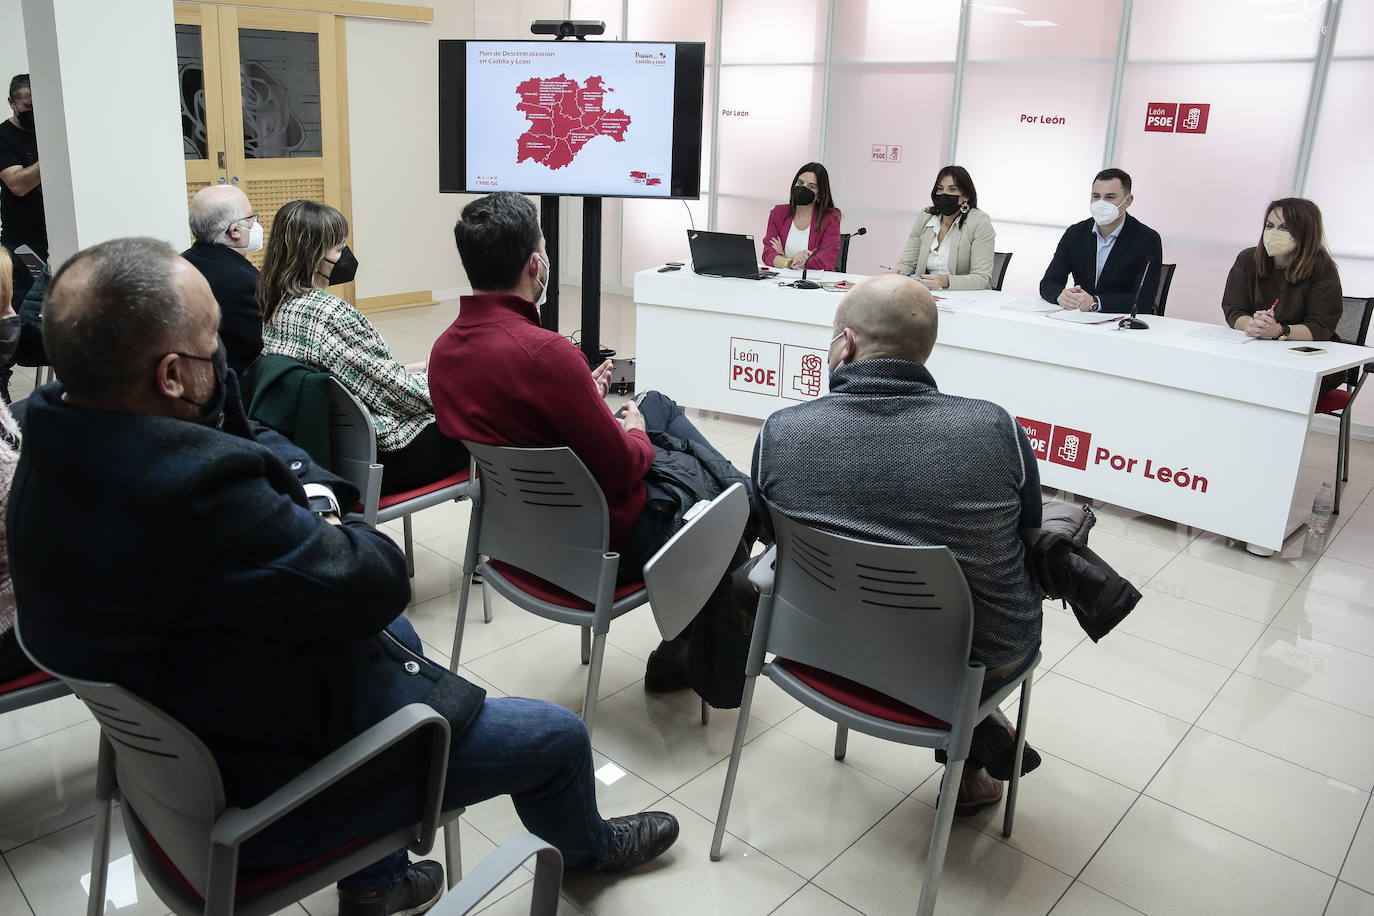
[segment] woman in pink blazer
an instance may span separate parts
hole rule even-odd
[[[819,270],[833,270],[840,251],[841,211],[834,205],[827,171],[821,163],[809,162],[798,169],[790,190],[789,203],[775,206],[770,213],[763,244],[763,260],[766,265],[778,268],[809,268]]]

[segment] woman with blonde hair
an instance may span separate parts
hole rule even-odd
[[[354,307],[325,288],[352,281],[359,264],[346,243],[348,223],[338,210],[318,202],[299,200],[284,205],[274,218],[259,281],[258,296],[263,315],[263,354],[283,355],[332,374],[370,410],[376,430],[379,462],[383,465],[382,494],[392,494],[423,487],[466,467],[469,459],[462,444],[443,435],[436,424],[426,372],[412,370],[396,361],[379,331]]]

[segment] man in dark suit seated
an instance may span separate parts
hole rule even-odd
[[[1151,313],[1161,270],[1162,248],[1160,235],[1125,212],[1133,202],[1131,177],[1125,172],[1111,167],[1098,173],[1093,182],[1090,203],[1091,217],[1067,228],[1040,283],[1041,298],[1067,309],[1113,313],[1129,313],[1140,288],[1141,311]],[[1149,275],[1141,289],[1141,278],[1148,262]],[[1066,286],[1070,272],[1075,282],[1075,286]]]
[[[220,307],[221,319],[219,334],[227,351],[229,367],[241,375],[262,350],[262,317],[257,298],[258,270],[245,255],[263,249],[263,227],[245,194],[234,185],[213,185],[197,192],[190,203],[189,224],[195,243],[181,254],[204,275]]]
[[[219,766],[229,806],[252,806],[317,760],[404,705],[425,702],[446,716],[452,735],[444,808],[449,809],[508,793],[527,828],[559,848],[570,868],[622,870],[655,858],[677,838],[677,822],[668,814],[649,813],[606,820],[597,813],[591,751],[585,726],[572,713],[546,702],[516,698],[486,699],[483,691],[425,658],[414,630],[401,614],[411,597],[403,554],[386,536],[360,521],[339,519],[336,506],[356,503],[357,488],[315,466],[302,449],[246,418],[217,333],[219,310],[204,278],[162,241],[127,238],[97,245],[73,256],[51,282],[43,317],[45,336],[60,383],[43,387],[30,398],[25,444],[10,497],[7,529],[20,635],[37,662],[69,676],[117,683],[178,719],[205,743]],[[381,834],[413,821],[418,801],[409,766],[392,758],[364,768],[245,844],[239,860],[246,869],[284,867],[325,855],[351,839]],[[443,892],[442,867],[436,862],[409,863],[402,849],[339,882],[340,916],[424,912]]]

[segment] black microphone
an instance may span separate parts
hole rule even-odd
[[[1137,291],[1134,298],[1130,315],[1118,321],[1118,329],[1148,329],[1149,325],[1136,317],[1141,293],[1145,284],[1149,270],[1152,265],[1152,259],[1147,259]]]
[[[813,252],[803,270],[801,279],[793,282],[791,286],[798,289],[821,289],[820,284],[806,279],[811,259],[816,254],[834,247],[844,242],[843,234],[840,239]],[[850,234],[851,238],[866,234],[866,227],[862,227]]]

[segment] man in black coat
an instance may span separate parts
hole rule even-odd
[[[245,194],[234,185],[213,185],[197,192],[190,204],[189,226],[195,242],[182,255],[204,275],[220,307],[221,319],[219,333],[226,346],[229,367],[240,375],[262,350],[262,317],[256,294],[259,272],[245,255],[263,249],[263,227]]]
[[[8,508],[8,538],[20,636],[36,661],[67,676],[117,683],[170,714],[202,739],[218,764],[229,806],[253,805],[318,759],[406,704],[423,701],[446,716],[453,736],[443,805],[449,809],[508,793],[528,828],[559,848],[571,868],[625,870],[659,855],[677,838],[676,820],[653,812],[605,821],[597,812],[589,739],[580,719],[553,704],[516,698],[486,699],[482,690],[423,657],[421,643],[402,613],[411,595],[403,555],[387,537],[359,520],[339,520],[336,506],[356,503],[356,488],[313,465],[301,449],[246,419],[217,334],[219,311],[205,279],[162,241],[123,238],[77,253],[52,280],[43,315],[45,337],[59,381],[35,391]],[[379,835],[414,820],[417,790],[407,761],[371,764],[245,844],[239,860],[245,868],[280,868],[325,855],[352,838]],[[424,912],[443,891],[442,867],[435,861],[409,865],[402,849],[339,883],[340,916]]]
[[[1141,312],[1152,313],[1161,270],[1162,246],[1159,234],[1126,212],[1133,202],[1131,177],[1125,171],[1113,168],[1101,171],[1095,176],[1090,199],[1090,218],[1069,227],[1063,235],[1040,284],[1040,294],[1044,300],[1057,303],[1064,309],[1112,313],[1130,313],[1139,288]],[[1075,286],[1066,286],[1070,272],[1075,282]],[[1142,287],[1140,278],[1148,270]]]

